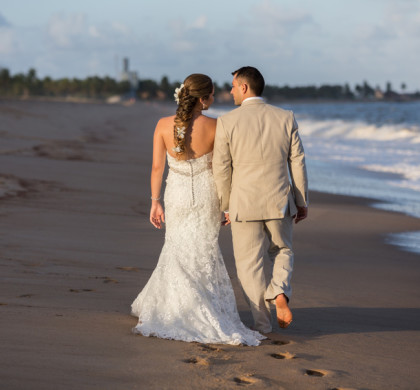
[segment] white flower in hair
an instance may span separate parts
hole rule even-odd
[[[184,86],[184,84],[181,84],[180,87],[175,89],[174,97],[176,102],[177,102],[178,105],[179,103],[179,94],[183,88]]]
[[[176,130],[177,130],[177,134],[178,138],[179,138],[183,139],[185,136],[185,127],[180,127],[182,128],[177,127]]]
[[[172,148],[173,151],[177,153],[180,153],[181,151],[181,150],[180,146],[179,146]]]

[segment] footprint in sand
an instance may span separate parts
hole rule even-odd
[[[21,298],[29,298],[35,295],[33,294],[25,294],[18,296]]]
[[[286,345],[291,343],[290,341],[282,340],[275,340],[271,341],[271,344],[276,345]]]
[[[326,375],[328,373],[325,371],[317,370],[313,370],[309,369],[305,371],[305,375],[313,376],[318,377],[322,377]]]
[[[91,289],[69,289],[70,292],[78,293],[81,292],[92,292],[96,290]]]
[[[94,276],[96,277],[88,277],[91,279],[103,279],[103,283],[119,283],[118,280],[113,279],[107,276],[102,276],[104,277],[98,276]]]
[[[116,280],[108,277],[105,277],[103,282],[106,283],[113,283],[115,284],[120,283]]]
[[[131,271],[138,272],[140,269],[137,267],[130,267],[126,266],[124,267],[116,267],[116,269],[127,271]]]
[[[185,363],[194,364],[200,366],[209,366],[210,364],[208,360],[200,357],[192,357],[185,360],[184,361]]]
[[[0,302],[0,306],[5,306],[9,304]]]
[[[290,352],[286,352],[284,353],[276,353],[270,354],[270,356],[276,359],[286,359],[284,360],[295,359],[296,357],[296,355],[294,354],[288,353]]]
[[[224,350],[218,347],[212,346],[213,345],[202,344],[198,344],[202,351],[209,352],[224,352]]]
[[[233,378],[233,381],[237,383],[237,385],[244,386],[251,385],[255,384],[259,382],[259,379],[253,377],[253,374],[247,374]]]
[[[330,390],[358,390],[353,388],[352,388],[336,387],[335,388],[327,389]]]

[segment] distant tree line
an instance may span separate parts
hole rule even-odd
[[[24,97],[35,96],[58,97],[68,96],[94,98],[105,98],[112,95],[119,94],[124,94],[130,92],[130,84],[126,81],[119,82],[109,77],[102,78],[95,76],[84,79],[72,78],[74,79],[64,78],[54,80],[49,77],[41,79],[37,77],[35,69],[30,69],[27,74],[19,73],[11,75],[8,69],[3,69],[0,69],[0,96],[5,97]]]
[[[95,76],[84,79],[64,78],[54,80],[49,77],[38,78],[35,69],[29,69],[28,74],[18,73],[12,76],[8,69],[2,68],[0,72],[0,97],[27,97],[31,96],[62,97],[70,96],[77,97],[103,99],[116,95],[131,97],[135,94],[137,98],[144,99],[173,100],[174,89],[180,85],[179,81],[170,82],[168,76],[163,76],[159,82],[151,79],[140,79],[138,86],[134,92],[128,81],[118,81],[110,77],[102,77]],[[420,92],[401,95],[392,90],[392,84],[388,82],[383,92],[378,86],[374,88],[365,81],[361,85],[357,84],[353,90],[348,84],[343,85],[299,86],[291,87],[287,85],[283,86],[266,85],[263,96],[271,101],[298,100],[323,100],[398,99],[402,97],[406,99],[420,99]],[[228,82],[219,86],[216,82],[215,89],[216,100],[223,102],[232,100],[229,94],[231,86]],[[406,84],[402,83],[401,88],[404,93]]]
[[[265,85],[263,96],[269,100],[312,99],[353,99],[357,96],[351,90],[347,83],[344,87],[337,85],[324,85],[320,87],[313,86],[299,87],[292,87],[286,86],[282,87],[270,85]],[[153,98],[172,97],[174,89],[180,85],[180,82],[170,83],[166,75],[161,79],[160,83],[150,79],[144,80],[140,80],[139,85],[139,93],[142,98]],[[231,89],[231,85],[225,82],[221,87],[215,82],[215,92],[216,98],[228,94]],[[368,91],[363,90],[364,97],[369,97]]]

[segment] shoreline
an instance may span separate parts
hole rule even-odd
[[[408,252],[420,255],[420,245],[410,241],[415,240],[420,244],[420,217],[413,215],[409,215],[403,212],[377,207],[376,204],[389,204],[389,202],[379,199],[361,197],[349,195],[334,194],[326,192],[310,190],[310,198],[315,197],[316,203],[327,204],[338,204],[355,203],[369,208],[369,209],[387,213],[398,216],[403,216],[409,218],[413,222],[408,229],[404,229],[403,231],[397,231],[383,232],[382,235],[384,245],[391,245],[404,253]]]
[[[33,95],[34,96],[0,96],[0,102],[14,101],[29,102],[47,102],[70,103],[88,104],[91,103],[117,105],[124,105],[124,102],[130,100],[130,98],[123,95],[112,95],[105,97],[86,97],[67,95],[69,96],[45,96],[41,95],[37,96]],[[326,98],[314,99],[306,98],[298,99],[266,99],[269,104],[277,105],[282,104],[318,104],[333,103],[338,104],[361,103],[365,104],[376,103],[415,103],[420,101],[420,96],[419,98],[401,99],[330,99]],[[135,103],[153,103],[157,104],[168,105],[174,101],[170,98],[164,99],[142,99],[136,98]],[[218,100],[216,99],[214,104],[215,109],[219,106],[224,107],[228,106],[235,107],[231,100]],[[118,97],[120,100],[116,102],[107,102],[107,100],[114,97]]]
[[[289,329],[274,332],[258,347],[242,347],[189,343],[132,335],[131,330],[137,320],[130,315],[130,305],[150,277],[160,254],[165,232],[154,229],[148,221],[151,142],[157,118],[171,113],[172,106],[141,103],[130,106],[67,104],[53,105],[43,102],[12,102],[8,110],[0,110],[1,125],[0,173],[28,191],[0,199],[1,282],[0,287],[0,340],[3,350],[0,360],[0,377],[8,390],[30,387],[34,389],[172,389],[235,389],[240,385],[269,389],[324,390],[328,387],[377,390],[414,388],[420,380],[418,369],[420,334],[419,256],[384,243],[383,234],[418,227],[418,220],[402,214],[371,208],[367,199],[311,191],[308,219],[296,225],[294,231],[295,264],[291,305],[295,320]],[[220,245],[232,283],[241,317],[246,325],[252,325],[249,309],[242,294],[236,274],[229,228],[223,228],[220,237]]]
[[[19,99],[1,98],[0,99],[6,106],[7,103],[16,104],[22,103],[49,104],[61,104],[74,106],[81,105],[85,105],[86,103],[93,104],[99,107],[105,106],[116,107],[126,107],[128,110],[132,105],[127,106],[124,103],[112,104],[100,100],[90,99],[79,101],[66,98],[50,98],[44,99],[44,97],[31,97]],[[376,204],[393,204],[385,200],[353,195],[339,194],[326,191],[309,189],[311,194],[316,194],[317,199],[323,199],[322,195],[336,197],[342,201],[349,197],[360,203],[376,210],[381,210],[386,212],[399,214],[414,218],[420,219],[420,217],[413,216],[401,211],[397,211],[385,208],[377,207]],[[4,197],[14,196],[14,194],[22,195],[29,191],[36,191],[29,182],[25,183],[20,179],[7,174],[3,175],[0,171],[0,199]],[[384,243],[393,245],[403,251],[412,251],[412,245],[406,245],[407,241],[403,238],[393,237],[391,235],[409,233],[415,233],[420,237],[420,225],[404,232],[390,232],[386,238],[384,235]],[[171,115],[175,105],[172,101],[162,101],[152,100],[150,101],[136,101],[134,105],[141,106],[145,106],[158,108],[164,112],[164,115]],[[73,156],[71,152],[69,156],[65,156],[61,158],[79,158],[78,153]],[[216,103],[214,108],[221,107],[227,107],[224,104]],[[10,113],[18,116],[23,114],[12,110]],[[418,246],[413,253],[420,253]],[[44,153],[48,154],[48,149],[46,152],[41,149],[40,154]],[[0,115],[2,108],[0,105]],[[387,172],[382,174],[389,175]],[[232,104],[232,108],[236,107]],[[333,202],[341,202],[338,200]]]

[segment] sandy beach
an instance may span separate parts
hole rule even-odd
[[[130,305],[147,281],[155,266],[164,240],[164,231],[155,230],[148,220],[150,201],[149,178],[154,127],[158,118],[175,112],[175,104],[139,103],[129,106],[119,105],[0,100],[0,346],[0,387],[5,390],[30,389],[234,389],[240,387],[255,389],[378,389],[416,389],[420,382],[420,256],[386,244],[386,234],[420,230],[420,220],[403,215],[374,209],[363,199],[311,192],[309,218],[297,225],[294,233],[295,261],[292,307],[294,323],[286,330],[277,329],[258,347],[207,345],[150,338],[132,334],[137,319],[130,315]],[[229,228],[223,228],[219,240],[234,288],[241,317],[248,326],[253,325],[236,277]]]

